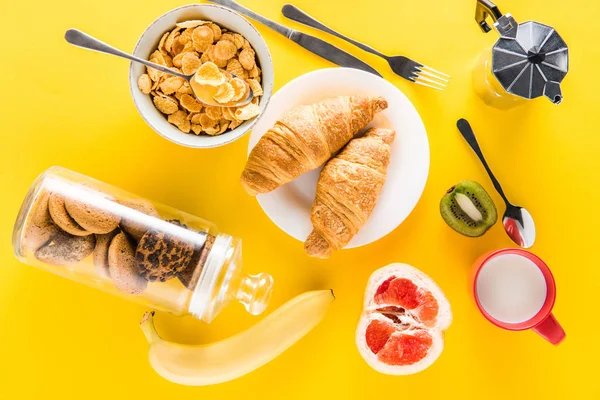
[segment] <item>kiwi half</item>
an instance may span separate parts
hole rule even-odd
[[[497,210],[490,196],[480,184],[474,181],[466,180],[460,182],[448,190],[441,200],[440,205],[440,211],[443,219],[451,228],[465,236],[472,237],[477,237],[481,236],[491,227],[497,222]]]

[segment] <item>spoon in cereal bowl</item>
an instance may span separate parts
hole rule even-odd
[[[76,29],[68,29],[65,34],[66,41],[75,46],[128,59],[145,65],[153,69],[152,73],[163,73],[181,78],[187,81],[196,100],[204,105],[220,107],[240,107],[249,104],[254,96],[254,91],[245,80],[237,77],[227,71],[221,69],[211,62],[206,62],[200,65],[195,73],[188,75],[174,70],[166,66],[143,59],[124,52]],[[142,78],[138,82],[141,91],[147,94],[153,89],[151,80]]]

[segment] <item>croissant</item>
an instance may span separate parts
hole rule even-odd
[[[381,97],[353,96],[343,96],[327,99],[315,104],[296,107],[282,116],[275,124],[259,141],[251,152],[241,178],[242,185],[250,195],[270,192],[280,186],[293,180],[305,172],[318,168],[340,149],[373,119],[376,113],[387,108],[387,101]]]
[[[329,161],[322,170],[317,185],[316,197],[311,210],[311,219],[313,226],[313,230],[305,241],[305,251],[311,256],[321,258],[328,258],[333,251],[344,247],[361,228],[366,222],[374,208],[386,179],[388,165],[390,161],[391,147],[395,134],[394,130],[371,128],[363,137],[351,140],[341,153]]]

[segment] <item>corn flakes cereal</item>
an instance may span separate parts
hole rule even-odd
[[[168,122],[176,126],[181,130],[184,131],[184,129],[187,122],[188,133],[189,131],[190,125],[190,121],[187,120],[187,114],[185,111],[181,110],[177,110],[177,111],[173,113],[168,116]]]
[[[201,63],[203,64],[211,61],[209,57],[208,51],[203,53],[202,54],[200,58]]]
[[[221,28],[217,25],[213,23],[211,23],[208,25],[213,31],[213,40],[216,41],[220,40],[222,35],[222,31]]]
[[[226,68],[226,71],[235,76],[236,77],[244,79],[248,77],[248,72],[243,68],[241,64],[237,59],[233,58],[228,61]]]
[[[173,53],[173,58],[172,58],[174,65],[177,59],[180,65],[181,58],[184,54],[188,52],[196,54],[194,47],[193,49],[193,44],[189,41],[177,54]]]
[[[166,54],[168,53],[165,48],[165,42],[167,38],[170,34],[170,32],[166,32],[161,38],[159,42],[158,49],[161,53]]]
[[[248,40],[238,33],[229,31],[210,21],[193,20],[179,22],[172,30],[164,33],[161,37],[156,49],[148,59],[153,62],[189,75],[195,74],[194,79],[201,84],[212,84],[215,88],[214,100],[227,104],[244,99],[248,93],[246,88],[251,87],[254,95],[251,103],[243,107],[226,108],[220,107],[207,107],[197,100],[187,80],[150,68],[138,80],[138,88],[144,93],[150,95],[157,109],[167,115],[167,120],[183,132],[197,134],[218,135],[237,127],[245,121],[259,114],[260,110],[258,106],[263,90],[261,86],[261,72],[257,64],[255,52]],[[219,69],[226,69],[229,74],[225,74]]]
[[[254,66],[248,73],[249,78],[256,79],[260,82],[260,74],[261,72],[257,65],[254,65]]]
[[[169,35],[165,41],[164,46],[164,47],[167,52],[171,52],[172,51],[172,47],[175,39],[180,33],[180,32],[179,28],[175,28]]]
[[[182,66],[182,60],[185,53],[181,53],[173,57],[173,65],[176,67],[181,68]]]
[[[215,45],[210,45],[206,52],[210,61],[211,62],[215,64],[220,68],[225,68],[227,64],[228,60],[221,59],[215,56]]]
[[[161,74],[156,81],[154,81],[152,90],[157,90],[159,85],[170,75],[167,75],[163,73],[161,73]],[[149,75],[151,78],[152,80],[152,75]],[[148,68],[147,69],[148,71]]]
[[[226,120],[231,121],[235,119],[233,114],[232,111],[232,107],[223,107],[222,114],[222,118]]]
[[[191,124],[189,120],[186,119],[182,124],[177,127],[181,130],[181,131],[185,133],[189,133],[191,128]]]
[[[168,67],[172,67],[173,66],[172,62],[172,58],[167,54],[162,53],[158,50],[157,50],[150,56],[150,60],[154,59],[157,64],[163,65]]]
[[[223,107],[217,106],[206,106],[205,109],[205,113],[212,119],[217,121],[221,119],[223,114],[222,113]]]
[[[190,82],[186,80],[183,85],[178,91],[179,93],[184,94],[192,94],[194,93],[193,89],[190,84]]]
[[[191,75],[195,73],[199,68],[201,66],[201,62],[195,52],[194,53],[186,52],[182,58],[182,69],[183,73],[187,75]]]
[[[244,69],[248,70],[252,70],[254,68],[255,64],[255,54],[253,50],[251,49],[243,49],[240,53],[238,59],[239,57],[239,61],[244,68]]]
[[[194,124],[201,124],[201,115],[203,114],[198,113],[194,113],[191,119],[191,123]]]
[[[231,130],[236,128],[244,122],[244,121],[234,119],[234,120],[231,121],[228,127]]]
[[[233,43],[235,43],[235,39],[233,35],[234,34],[230,32],[227,32],[223,33],[220,39],[221,40],[225,40],[229,41]]]
[[[153,63],[160,64],[162,65],[160,61],[161,60],[159,60],[156,58],[150,58],[150,60],[149,61]]]
[[[244,44],[245,40],[245,39],[242,35],[238,33],[235,33],[233,34],[234,38],[234,43],[236,46],[236,47],[238,50],[242,48]]]
[[[228,60],[234,57],[237,53],[237,49],[235,44],[227,40],[219,40],[215,46],[214,52],[214,56],[218,59],[223,60]]]
[[[172,50],[171,52],[175,55],[177,55],[181,53],[185,46],[185,44],[180,41],[178,36],[178,38],[175,39],[172,45]]]
[[[247,104],[247,105],[240,107],[239,106],[235,112],[235,115],[236,119],[245,121],[250,119],[260,114],[260,108],[258,105],[251,103]]]
[[[225,82],[227,78],[219,69],[213,62],[208,62],[201,65],[196,74],[194,78],[196,82],[200,84],[214,86],[218,86]]]
[[[168,122],[177,126],[178,126],[183,123],[186,119],[187,115],[185,111],[181,110],[177,110],[177,111],[169,115],[168,120]]]
[[[147,67],[147,72],[149,76],[153,82],[158,82],[160,78],[164,75],[164,73],[153,68],[149,67]],[[157,61],[156,59],[152,59],[151,62],[155,62]]]
[[[219,134],[221,134],[225,132],[228,128],[230,123],[230,121],[223,119],[222,118],[219,122],[220,127]]]
[[[185,94],[193,94],[193,92],[188,82],[185,82],[183,86],[179,88],[179,90],[175,93],[175,97],[179,100],[180,100],[181,96]]]
[[[253,93],[253,96],[261,96],[263,95],[263,91],[262,87],[258,81],[254,79],[245,79]]]
[[[165,94],[168,95],[172,94],[179,90],[185,81],[185,80],[179,77],[173,76],[171,76],[167,78],[161,83],[159,85],[160,90]]]
[[[205,54],[208,58],[208,61],[212,62],[212,58],[214,58],[214,49],[215,45],[213,44],[211,44],[203,54],[204,56]]]
[[[194,29],[195,28],[187,28],[181,33],[178,39],[181,43],[185,45],[189,42],[192,41],[192,36]]]
[[[191,129],[196,135],[200,135],[198,134],[202,133],[202,126],[198,124],[191,123]]]
[[[229,82],[234,90],[234,94],[231,100],[232,101],[238,101],[244,98],[247,90],[246,85],[240,78],[234,78]]]
[[[168,115],[174,113],[178,110],[178,106],[177,101],[168,96],[158,94],[160,95],[153,97],[153,101],[157,109],[161,112]]]
[[[222,60],[215,57],[211,59],[212,62],[216,64],[219,68],[225,68],[227,64],[227,60]]]
[[[208,26],[202,26],[195,28],[192,34],[192,40],[195,50],[199,52],[205,52],[208,48],[213,43],[214,39],[214,33],[212,29]]]
[[[220,103],[226,103],[231,102],[233,98],[235,93],[233,86],[230,83],[226,82],[224,83],[218,87],[218,91],[217,92],[213,97],[213,99]]]
[[[158,50],[157,50],[153,52],[150,57],[150,60],[155,60],[154,62],[161,65],[167,65],[166,63],[164,54],[162,53]]]
[[[180,98],[180,103],[182,107],[189,111],[194,112],[200,112],[202,109],[202,103],[199,102],[196,98],[189,94],[183,94]]]
[[[152,86],[152,82],[148,74],[142,74],[138,80],[138,87],[144,94],[148,94],[151,92]]]
[[[182,51],[183,52],[193,52],[197,54],[194,48],[193,43],[194,42],[190,41],[186,43]]]
[[[160,84],[162,79],[157,80],[159,81],[154,82],[151,89],[152,91],[151,93],[156,91],[158,88],[159,84]]]
[[[215,126],[217,127],[213,127],[204,129],[204,133],[208,134],[206,135],[214,136],[218,135],[220,132],[220,126]]]
[[[200,116],[200,123],[202,127],[205,131],[210,128],[212,128],[216,125],[217,121],[209,117],[206,113],[202,113]]]
[[[180,28],[186,29],[195,28],[199,26],[208,24],[212,23],[210,21],[198,20],[191,20],[182,22],[176,24],[177,27]]]

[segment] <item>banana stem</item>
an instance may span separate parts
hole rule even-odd
[[[154,316],[155,312],[153,311],[151,312],[145,312],[141,321],[140,326],[148,342],[152,343],[161,339],[156,330],[154,323]]]

